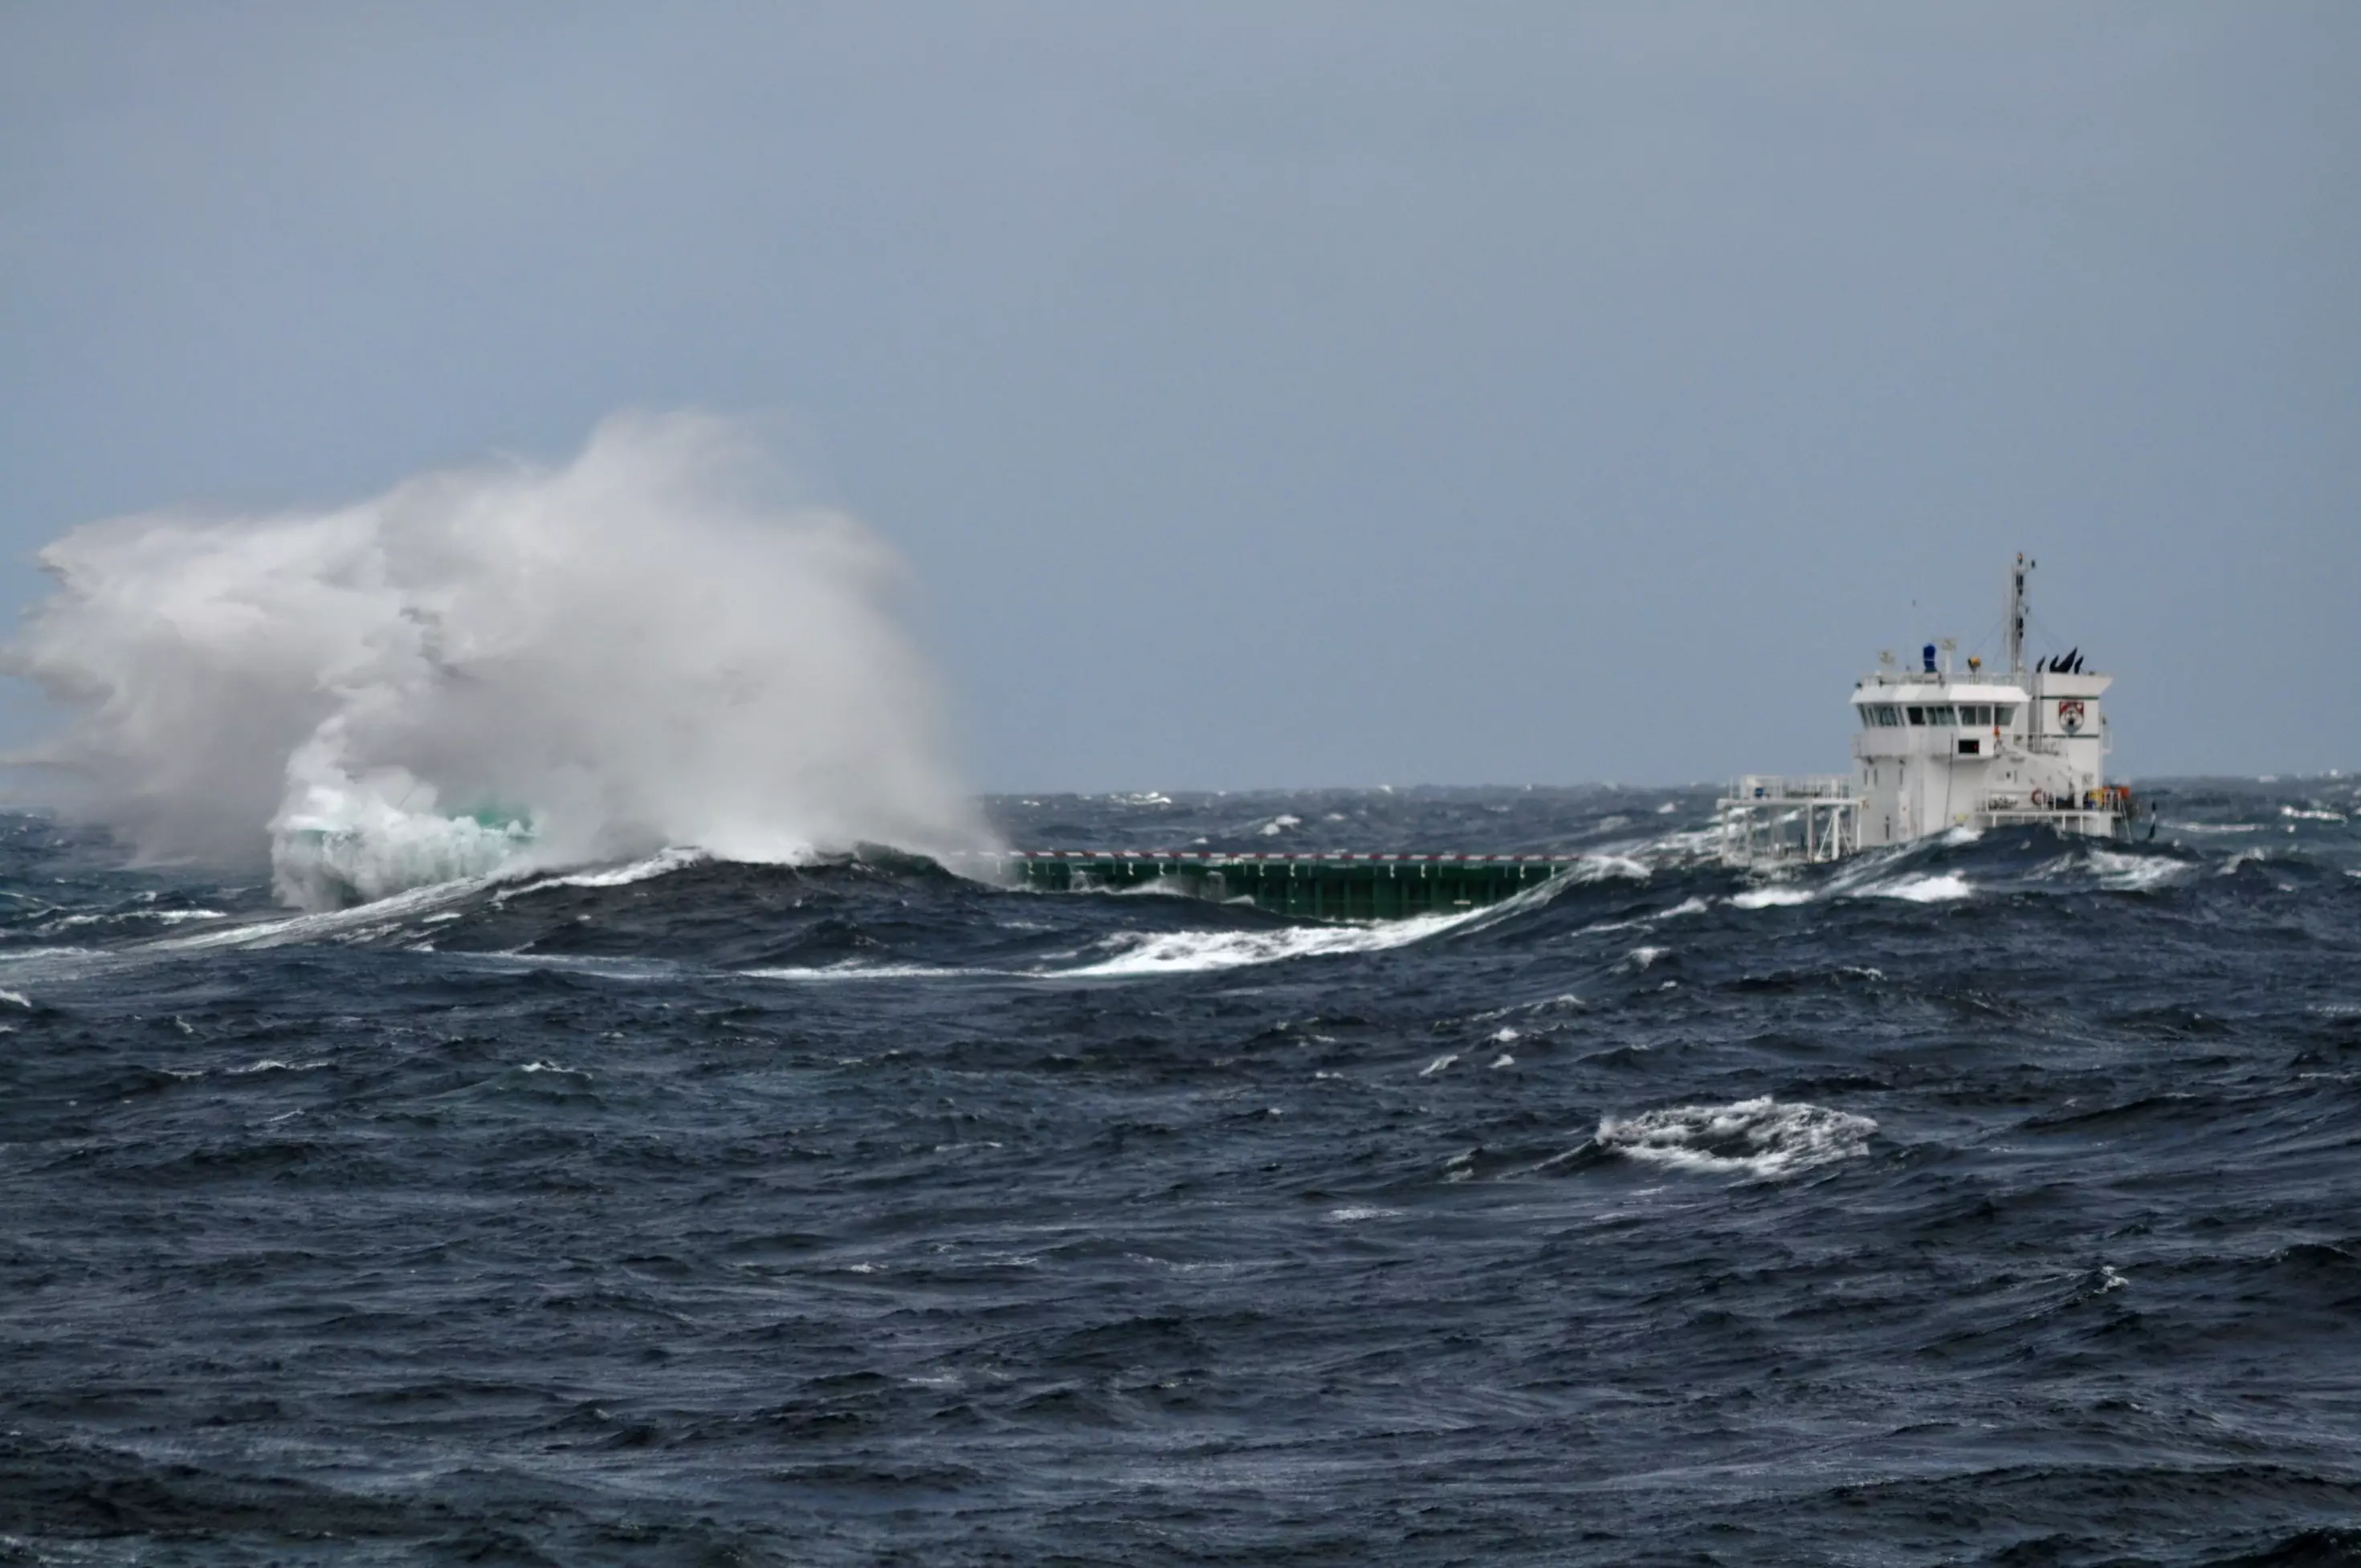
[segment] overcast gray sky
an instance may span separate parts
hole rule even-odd
[[[76,521],[182,499],[243,504],[344,499],[489,449],[561,459],[618,407],[784,411],[817,484],[900,546],[924,586],[913,616],[950,684],[977,785],[1017,789],[1685,779],[1845,766],[1850,682],[1884,648],[1992,626],[2010,552],[2035,553],[2041,620],[2114,674],[2119,770],[2290,772],[2361,761],[2361,13],[2355,5],[5,5],[0,26],[0,600],[39,594],[30,552]]]

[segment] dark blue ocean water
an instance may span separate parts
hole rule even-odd
[[[29,817],[0,829],[0,1562],[74,1563],[2328,1563],[2361,1558],[2361,805],[2349,780],[2173,785],[2154,844],[2093,849],[2033,830],[1919,847],[1765,885],[1700,859],[1705,792],[1595,789],[997,802],[1016,843],[1587,850],[1598,858],[1547,893],[1451,924],[1330,927],[1172,897],[1007,893],[891,854],[797,871],[687,861],[423,894],[340,915],[287,917],[254,877],[122,871],[103,842]]]

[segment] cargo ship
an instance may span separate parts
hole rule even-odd
[[[1952,831],[2037,824],[2068,835],[2128,839],[2138,808],[2127,785],[2108,783],[2103,767],[2113,741],[2102,701],[2114,677],[2086,669],[2079,647],[2027,666],[2024,650],[2032,562],[2020,553],[2009,570],[2003,668],[1987,669],[1979,656],[1956,668],[1953,642],[1926,643],[1916,668],[1904,667],[1887,652],[1876,671],[1857,681],[1850,701],[1856,716],[1850,773],[1799,776],[1746,775],[1736,781],[1716,808],[1722,859],[1738,866],[1833,861],[1866,849],[1906,843]]]
[[[2103,701],[2113,677],[2085,669],[2080,648],[2027,665],[2024,653],[2032,561],[2018,554],[2009,571],[2003,663],[1988,670],[1979,655],[1957,664],[1951,640],[1924,645],[1916,667],[1905,667],[1890,652],[1853,686],[1853,771],[1843,774],[1741,776],[1717,803],[1713,850],[1725,863],[1755,871],[1829,861],[1959,830],[2038,825],[2068,835],[2127,839],[2138,809],[2128,788],[2104,778],[2111,737]],[[1450,914],[1500,902],[1574,871],[1590,858],[1577,854],[1394,853],[1263,853],[1203,850],[1033,850],[974,857],[976,874],[1046,892],[1162,890],[1313,919],[1366,920]]]

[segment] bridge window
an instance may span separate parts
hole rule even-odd
[[[1925,717],[1926,709],[1917,706],[1910,706],[1906,707],[1907,721],[1910,726],[1923,726],[1927,721]]]
[[[1963,705],[1960,709],[1960,722],[1964,725],[1982,727],[1991,723],[1993,710],[1991,705]]]
[[[1930,725],[1948,726],[1955,723],[1955,708],[1950,705],[1931,706],[1927,710],[1928,718],[1927,721]]]
[[[2003,704],[1995,706],[1993,723],[2004,728],[2010,726],[2014,720],[2015,710],[2015,706]]]
[[[1876,708],[1878,722],[1881,727],[1898,727],[1902,722],[1900,710],[1893,705],[1881,705]]]

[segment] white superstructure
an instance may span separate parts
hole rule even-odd
[[[2112,744],[2101,700],[2113,677],[2082,671],[2078,651],[2027,668],[2023,654],[2029,562],[2020,554],[2011,569],[2005,634],[2007,669],[1988,671],[1973,657],[1963,671],[1953,668],[1949,643],[1926,645],[1916,669],[1902,668],[1887,654],[1877,672],[1858,682],[1850,700],[1861,726],[1853,740],[1854,773],[1806,778],[1749,777],[1739,780],[1719,806],[1723,855],[1735,861],[1834,860],[1859,849],[1905,842],[1950,830],[2039,823],[2070,834],[2127,837],[2133,806],[2128,789],[2104,782],[2104,758]]]

